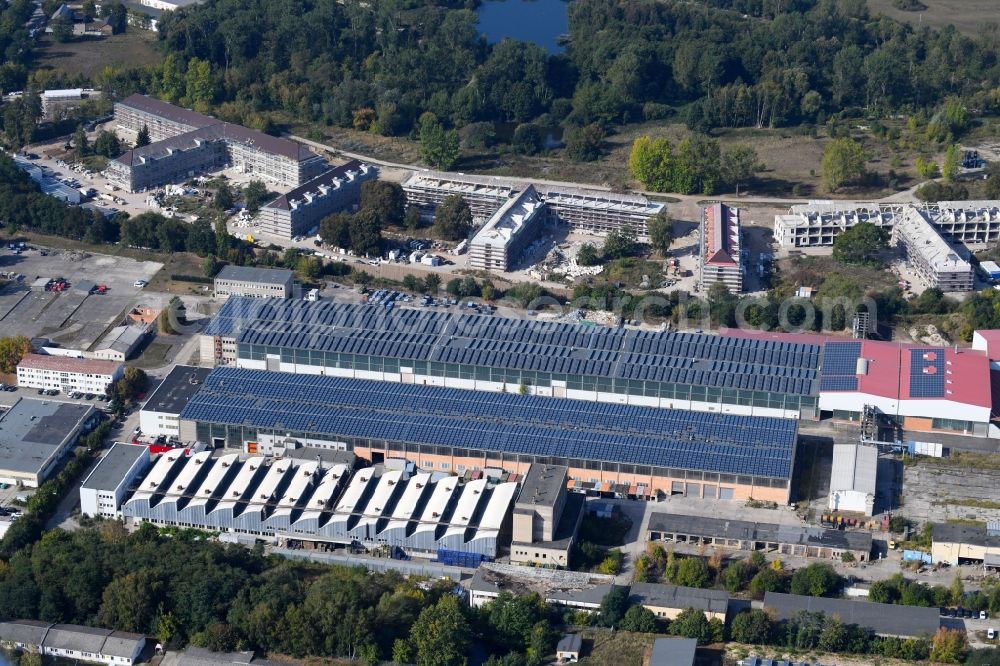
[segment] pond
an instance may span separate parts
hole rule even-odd
[[[564,0],[486,0],[478,7],[479,28],[490,43],[497,43],[506,37],[536,44],[550,53],[558,53],[562,51],[559,37],[568,34],[568,2]]]

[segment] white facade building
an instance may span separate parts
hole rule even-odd
[[[833,511],[859,512],[869,516],[873,515],[877,473],[878,449],[873,446],[854,443],[834,445],[833,460],[828,508]]]
[[[124,367],[121,363],[112,361],[32,354],[23,357],[17,368],[17,380],[20,387],[58,390],[64,392],[78,391],[83,393],[104,394],[109,384],[123,377]]]
[[[144,446],[116,442],[85,479],[80,488],[81,511],[85,516],[94,517],[117,518],[121,516],[121,506],[127,490],[150,466],[149,449]]]
[[[139,426],[144,435],[155,437],[163,436],[176,438],[180,437],[179,415],[188,401],[199,389],[210,372],[209,368],[179,365],[174,367],[147,399],[140,411]]]

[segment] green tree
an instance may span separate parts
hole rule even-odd
[[[838,235],[834,243],[833,256],[836,260],[846,264],[859,265],[878,265],[878,254],[888,248],[889,234],[886,229],[867,222],[862,222]]]
[[[822,630],[819,636],[818,643],[819,649],[829,652],[843,652],[847,647],[848,633],[839,616],[827,616]]]
[[[407,639],[396,639],[393,644],[392,651],[392,661],[399,666],[404,666],[412,663],[415,659],[415,651],[412,642]]]
[[[705,560],[699,557],[684,557],[678,562],[676,575],[672,582],[677,585],[698,588],[703,588],[709,586],[711,579],[711,574]]]
[[[602,250],[603,256],[608,259],[616,259],[634,255],[638,249],[635,231],[631,226],[623,226],[618,229],[614,230],[607,235]]]
[[[99,620],[104,626],[130,632],[147,633],[153,629],[153,622],[162,589],[162,583],[149,568],[131,573],[114,580],[105,588],[99,614]]]
[[[963,604],[965,595],[965,589],[960,574],[956,573],[955,577],[954,577],[949,589],[951,601],[952,604],[957,606]]]
[[[32,353],[31,341],[25,336],[8,337],[0,338],[0,373],[7,374],[15,373],[17,366],[25,355]]]
[[[243,189],[243,196],[248,212],[255,215],[259,210],[261,205],[267,202],[271,195],[263,181],[255,179],[250,181]]]
[[[657,251],[662,255],[666,255],[669,251],[673,241],[673,221],[667,212],[665,208],[647,220],[647,228],[651,247]]]
[[[693,608],[688,608],[681,611],[678,615],[670,624],[670,633],[674,635],[696,639],[700,645],[711,642],[714,638],[714,631],[703,611]]]
[[[592,123],[583,127],[572,127],[567,129],[564,134],[565,154],[570,159],[577,162],[588,162],[597,160],[600,156],[606,134],[603,127],[596,123]]]
[[[94,143],[94,150],[95,154],[109,158],[114,158],[122,153],[121,143],[118,137],[115,133],[102,130],[99,134]]]
[[[429,273],[424,279],[425,288],[427,293],[433,295],[437,294],[440,288],[441,283],[441,279],[439,275],[435,273]]]
[[[460,153],[459,138],[455,131],[446,131],[435,118],[425,118],[421,124],[419,133],[421,158],[432,167],[447,170],[452,168],[457,161]]]
[[[81,6],[81,10],[84,15],[88,20],[91,20],[97,16],[94,0],[84,0]]]
[[[210,107],[214,98],[214,87],[210,62],[196,57],[188,61],[185,77],[185,97],[188,103],[200,110],[207,111]]]
[[[221,211],[226,211],[234,207],[235,202],[233,193],[231,188],[227,182],[222,182],[216,190],[213,200],[213,207]]]
[[[752,609],[751,610],[739,613],[733,619],[731,625],[731,637],[733,641],[749,644],[767,644],[771,631],[771,620],[764,610]]]
[[[73,24],[68,18],[60,17],[50,22],[54,40],[59,43],[65,43],[70,41],[73,36]]]
[[[376,256],[380,254],[383,241],[379,216],[370,209],[364,209],[351,217],[349,228],[350,246],[355,253],[365,256]]]
[[[454,241],[466,238],[472,229],[472,213],[470,207],[461,196],[456,194],[447,196],[438,207],[435,213],[434,222],[435,233],[446,240]]]
[[[542,150],[543,144],[543,139],[541,131],[537,125],[528,123],[518,125],[513,133],[511,141],[511,146],[515,153],[527,155],[533,155]]]
[[[606,594],[601,603],[599,611],[599,615],[600,621],[603,626],[613,627],[618,625],[624,617],[629,606],[628,601],[628,588],[620,586],[613,586],[611,590]]]
[[[403,221],[403,226],[409,231],[414,231],[420,227],[422,222],[422,217],[419,209],[415,206],[408,206]]]
[[[380,180],[369,180],[362,184],[360,198],[360,208],[375,211],[379,218],[381,227],[398,226],[403,223],[406,212],[406,194],[398,183]]]
[[[758,598],[763,596],[767,592],[778,592],[784,590],[786,581],[784,576],[781,572],[771,568],[762,569],[751,579],[748,590],[753,596]]]
[[[416,663],[420,666],[464,666],[467,662],[467,656],[470,645],[471,631],[458,598],[446,593],[435,605],[426,607],[419,615],[410,632],[410,638],[416,650]]]
[[[968,640],[964,631],[948,629],[941,627],[933,638],[930,659],[936,662],[947,663],[961,663],[968,651]]]
[[[721,163],[722,178],[728,184],[735,187],[737,197],[739,193],[740,184],[750,184],[758,173],[764,169],[764,165],[760,162],[758,154],[752,146],[745,144],[739,144],[729,149],[722,154]]]
[[[27,649],[21,653],[18,662],[20,666],[43,666],[43,660],[41,654],[31,649]]]
[[[943,179],[949,184],[957,174],[961,163],[961,158],[958,145],[950,144],[946,149],[944,158],[941,169]]]
[[[599,250],[593,245],[589,243],[584,243],[580,248],[577,255],[577,262],[582,266],[594,266],[599,264],[602,260],[603,256]]]
[[[685,194],[700,192],[706,195],[712,195],[721,180],[721,156],[718,141],[699,133],[685,138],[678,146],[674,156],[674,166],[672,176],[673,185],[671,190]]]
[[[829,192],[833,192],[846,185],[855,183],[862,179],[865,173],[865,166],[866,160],[861,146],[850,138],[845,137],[832,140],[826,144],[821,165],[821,179],[823,188]]]
[[[148,126],[144,123],[142,127],[137,134],[137,137],[135,145],[137,148],[146,146],[150,144],[150,135]]]
[[[670,191],[673,181],[673,163],[672,148],[668,140],[662,138],[652,139],[646,135],[635,139],[630,155],[629,162],[630,173],[647,189],[657,192],[665,192]]]
[[[721,579],[724,588],[731,593],[738,593],[746,588],[750,580],[756,572],[756,568],[747,560],[738,560],[731,563],[722,570]]]
[[[804,568],[796,570],[792,577],[791,584],[791,594],[819,597],[833,596],[839,591],[843,583],[842,579],[836,572],[831,565],[824,563],[814,563]]]
[[[547,609],[540,596],[536,594],[517,596],[505,591],[482,608],[491,632],[491,639],[510,650],[520,649],[529,639],[534,627],[546,617]]]
[[[74,134],[73,143],[76,154],[78,158],[82,158],[89,154],[89,144],[86,132],[83,125],[81,124],[77,126]]]
[[[650,633],[658,633],[660,629],[658,620],[653,612],[641,605],[629,607],[618,627],[620,630],[633,632]]]

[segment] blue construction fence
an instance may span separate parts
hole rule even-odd
[[[476,568],[482,563],[491,560],[488,556],[480,553],[459,551],[447,549],[438,549],[437,554],[436,562],[448,566],[457,566],[469,568]]]

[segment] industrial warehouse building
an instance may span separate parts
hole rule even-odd
[[[224,368],[217,368],[181,413],[181,439],[247,452],[268,453],[275,444],[293,439],[303,446],[347,450],[376,463],[395,458],[413,460],[421,470],[460,473],[490,469],[525,474],[532,463],[568,466],[570,477],[580,481],[645,486],[647,497],[670,493],[678,486],[685,495],[708,499],[759,499],[788,503],[798,424],[793,420],[705,413],[462,390],[331,377]]]
[[[652,514],[648,522],[647,535],[650,541],[668,541],[698,545],[711,545],[743,550],[760,550],[789,555],[839,560],[843,553],[851,553],[856,561],[866,561],[871,557],[872,537],[870,532],[852,532],[809,527],[801,527],[736,520],[727,520],[697,516],[672,514],[656,512]]]
[[[760,416],[815,419],[819,417],[817,396],[821,345],[798,341],[766,340],[704,334],[590,327],[570,324],[400,308],[391,311],[362,304],[230,298],[202,334],[201,359],[214,364],[306,374],[319,374],[500,392],[519,392],[592,401]]]
[[[216,297],[225,298],[232,296],[258,298],[288,298],[292,296],[294,277],[293,271],[286,269],[264,268],[241,266],[227,265],[214,277],[214,290]]]
[[[17,365],[17,385],[21,387],[58,390],[67,393],[74,391],[97,394],[103,394],[109,385],[122,377],[125,367],[119,362],[61,356],[54,356],[35,354],[26,354]]]
[[[83,481],[80,491],[81,511],[85,516],[94,517],[117,518],[127,489],[132,486],[136,479],[146,471],[150,464],[149,450],[146,446],[121,443],[115,443]]]
[[[67,402],[22,398],[0,415],[0,482],[28,487],[38,487],[55,472],[64,458],[70,454],[79,436],[87,432],[97,419],[98,412],[92,405],[78,402]]]
[[[510,561],[515,564],[568,567],[572,550],[585,510],[585,499],[581,494],[567,492],[568,468],[560,465],[532,464],[523,480],[521,492],[515,505],[510,556]]]
[[[717,282],[723,283],[732,294],[739,294],[743,287],[743,269],[739,210],[723,204],[715,204],[703,209],[699,242],[699,287],[702,292],[708,292],[711,286]]]
[[[261,208],[256,217],[260,231],[287,239],[307,234],[310,230],[318,226],[321,220],[332,213],[355,208],[359,202],[362,183],[377,178],[377,172],[374,167],[352,159],[345,164],[332,169],[278,197]]]
[[[241,172],[285,186],[296,187],[311,180],[327,169],[326,161],[302,145],[287,139],[272,136],[194,112],[145,95],[134,94],[115,104],[115,125],[128,137],[135,137],[144,127],[148,128],[152,143],[146,146],[130,149],[109,164],[105,173],[109,181],[130,192],[135,192],[186,179],[229,165]]]
[[[462,553],[492,559],[510,538],[511,507],[518,490],[518,483],[484,477],[468,481],[452,476],[369,467],[354,472],[344,463],[325,468],[317,461],[252,456],[241,461],[238,454],[206,451],[189,456],[180,451],[162,453],[148,473],[137,481],[120,511],[132,523],[148,522],[159,525],[189,527],[248,535],[271,541],[289,541],[349,545],[357,542],[370,549],[400,548],[409,553],[442,556],[442,552]]]
[[[832,511],[856,512],[871,516],[874,512],[878,462],[878,450],[875,446],[856,443],[834,443],[833,458],[828,507]]]
[[[717,619],[725,623],[727,615],[729,602],[729,594],[721,590],[701,589],[664,584],[637,582],[631,585],[629,600],[630,605],[640,605],[649,610],[658,618],[672,621],[684,610],[690,608],[703,611],[707,620]]]
[[[0,646],[20,652],[30,651],[77,662],[102,663],[108,666],[131,666],[139,657],[146,643],[145,637],[138,634],[79,625],[57,624],[32,620],[11,620],[0,623]]]
[[[954,566],[962,564],[981,564],[990,569],[1000,568],[1000,522],[991,521],[984,527],[960,524],[936,523],[932,525],[932,542],[931,555],[933,564],[944,563]]]
[[[940,627],[939,609],[919,607],[787,594],[766,591],[763,604],[764,610],[775,620],[780,622],[793,619],[801,612],[823,613],[828,617],[838,616],[844,625],[854,624],[876,635],[908,638],[915,637],[931,638]]]
[[[173,367],[143,404],[139,417],[139,425],[141,432],[145,435],[154,437],[165,436],[169,438],[180,438],[180,412],[194,394],[198,391],[210,372],[210,369],[190,366],[178,365]]]
[[[646,221],[664,209],[663,204],[649,201],[644,196],[539,183],[531,185],[502,178],[438,172],[415,172],[402,184],[410,205],[417,206],[425,218],[432,217],[436,209],[448,196],[459,195],[468,203],[475,219],[482,221],[488,220],[511,199],[519,196],[530,186],[544,205],[544,213],[537,216],[538,223],[564,224],[573,229],[597,233],[607,233],[629,226],[641,237],[648,237]]]

